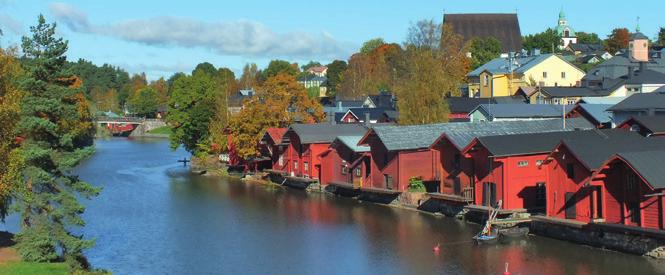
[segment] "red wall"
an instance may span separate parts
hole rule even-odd
[[[559,152],[554,154],[554,159],[547,166],[547,180],[546,184],[547,200],[547,216],[561,218],[565,218],[565,211],[567,204],[575,208],[576,216],[575,220],[586,222],[590,222],[592,218],[591,209],[590,188],[584,188],[583,185],[590,181],[590,185],[602,186],[602,182],[595,180],[591,180],[591,171],[587,170],[570,152],[565,146],[559,146]],[[567,176],[567,166],[568,162],[572,164],[574,168],[574,178],[570,180]],[[572,192],[575,196],[567,203],[565,197],[566,192]]]
[[[289,143],[285,156],[285,160],[284,164],[288,167],[286,170],[290,175],[292,173],[296,176],[305,176],[317,179],[319,178],[320,164],[320,159],[317,157],[328,148],[329,144],[301,144],[300,140],[296,134],[292,132],[288,132],[290,142]],[[305,169],[305,163],[309,164],[307,165],[307,169]]]
[[[606,188],[605,197],[606,197],[605,204],[607,212],[605,219],[607,223],[612,223],[637,226],[655,229],[664,229],[665,216],[663,212],[663,200],[662,196],[657,196],[645,197],[645,195],[661,192],[652,189],[629,167],[622,161],[614,161],[607,169],[602,171],[601,175]],[[631,221],[629,206],[631,202],[640,203],[640,223],[635,223]],[[631,174],[635,176],[636,184],[632,189],[628,187],[627,178]]]
[[[384,179],[386,175],[390,175],[393,180],[393,190],[406,191],[410,177],[422,177],[423,180],[430,181],[434,179],[435,163],[435,159],[438,158],[438,152],[429,149],[389,152],[381,142],[376,138],[368,138],[368,143],[371,149],[371,170],[370,185],[375,188],[379,188],[383,189],[387,188]]]
[[[548,154],[540,154],[536,155],[514,156],[504,158],[496,159],[503,164],[496,169],[503,169],[503,177],[502,186],[497,189],[502,190],[499,195],[503,201],[503,208],[508,209],[522,209],[535,210],[537,201],[536,202],[537,184],[546,182],[547,178],[547,171],[544,166],[539,167],[536,163],[545,159]],[[518,165],[520,161],[526,161],[528,164],[522,168]]]
[[[322,185],[327,185],[333,181],[353,183],[353,173],[351,165],[360,155],[343,146],[339,146],[336,148],[329,148],[329,151],[320,156],[321,170],[321,176],[320,181]],[[345,174],[342,173],[342,167],[344,166],[348,167],[348,172]],[[360,162],[360,168],[363,169],[364,167]]]
[[[434,149],[438,152],[437,158],[435,160],[436,173],[438,173],[440,180],[440,184],[439,188],[441,193],[452,195],[463,195],[454,193],[454,178],[459,178],[461,187],[460,190],[463,191],[464,189],[473,188],[474,178],[474,163],[472,158],[462,155],[461,152],[445,138],[437,144]],[[455,157],[458,153],[460,156],[460,163],[457,168],[455,164]],[[473,197],[473,192],[469,191],[467,195]]]

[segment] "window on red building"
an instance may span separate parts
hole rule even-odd
[[[640,217],[640,206],[639,202],[633,202],[628,204],[630,220],[631,222],[639,225],[641,220]]]
[[[304,162],[304,171],[307,172],[309,171],[309,164],[308,162]]]
[[[566,165],[567,177],[570,179],[574,179],[575,175],[574,174],[574,165],[573,163],[569,163]]]
[[[346,165],[341,165],[341,173],[342,175],[346,175],[348,172],[348,167],[347,169]]]

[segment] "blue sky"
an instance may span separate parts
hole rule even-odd
[[[422,19],[442,20],[443,12],[454,13],[518,12],[522,34],[538,32],[555,25],[559,11],[563,6],[570,24],[577,30],[596,32],[603,38],[615,27],[627,27],[633,31],[639,15],[641,30],[649,37],[655,37],[659,26],[665,26],[661,11],[665,5],[662,1],[576,1],[478,0],[474,1],[450,0],[404,0],[362,1],[332,0],[319,2],[302,0],[290,1],[267,0],[211,1],[97,0],[73,1],[0,0],[0,27],[5,34],[0,41],[3,47],[19,44],[20,37],[28,32],[28,27],[35,24],[37,15],[42,12],[49,21],[59,22],[58,33],[70,41],[69,60],[84,58],[100,65],[106,63],[122,67],[132,73],[146,72],[149,78],[167,77],[177,71],[190,71],[198,63],[208,61],[219,67],[228,67],[237,72],[248,62],[255,62],[261,67],[266,65],[270,59],[279,58],[301,63],[311,60],[326,62],[336,58],[345,59],[359,48],[363,41],[379,36],[390,42],[403,42],[410,23]]]

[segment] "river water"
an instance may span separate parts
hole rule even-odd
[[[88,238],[96,238],[96,246],[85,253],[94,266],[110,270],[116,274],[503,274],[505,262],[513,274],[659,274],[665,272],[665,265],[642,257],[601,250],[540,237],[531,236],[524,240],[503,244],[477,246],[470,241],[480,226],[447,218],[348,199],[265,185],[244,184],[240,181],[191,175],[176,160],[188,156],[183,150],[171,151],[166,140],[153,139],[137,140],[119,138],[96,141],[97,153],[77,169],[83,179],[104,188],[100,196],[86,203],[87,209],[84,217],[88,225],[80,231]],[[0,229],[16,231],[16,220],[13,216]],[[442,244],[440,253],[434,254],[432,248],[438,243]]]

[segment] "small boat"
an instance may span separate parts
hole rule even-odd
[[[526,236],[529,232],[529,228],[527,227],[511,227],[513,228],[504,229],[500,230],[499,233],[502,237],[509,238],[518,238]]]
[[[475,239],[478,244],[491,244],[495,243],[499,240],[499,236],[496,234],[492,234],[488,235],[478,235],[474,237],[474,241]]]

